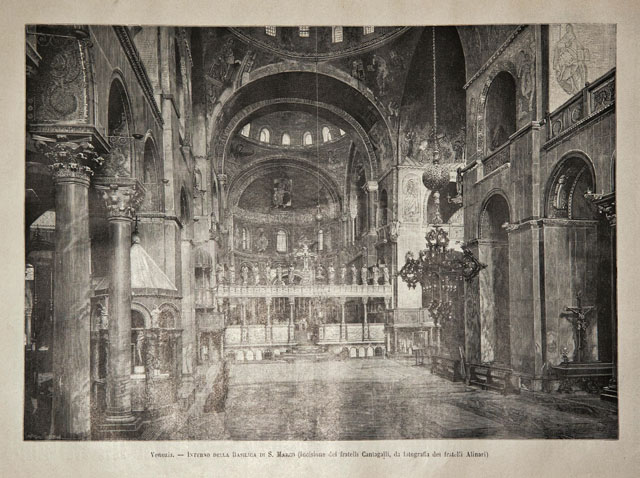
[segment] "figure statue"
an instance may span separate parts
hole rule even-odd
[[[361,279],[362,285],[367,285],[368,283],[368,268],[365,263],[361,268]]]
[[[353,285],[357,285],[358,278],[357,277],[357,269],[355,265],[353,264],[352,264],[350,270],[351,268],[351,284]]]
[[[379,281],[379,274],[380,272],[378,266],[374,264],[372,268],[372,281],[373,285],[378,285]]]
[[[260,284],[260,276],[259,269],[257,264],[256,264],[252,266],[253,275],[254,279],[254,283],[256,286]]]
[[[289,265],[288,272],[288,282],[289,284],[293,284],[294,282],[294,267],[293,265]]]
[[[391,284],[390,283],[390,279],[389,270],[385,262],[384,264],[381,264],[381,268],[383,276],[383,285]]]
[[[332,285],[335,283],[335,270],[332,263],[330,263],[328,269],[328,282],[331,286]]]
[[[276,270],[277,278],[277,282],[276,280],[277,285],[281,285],[283,284],[282,273],[282,268],[280,264],[278,264]]]
[[[233,261],[232,261],[230,265],[228,270],[229,272],[229,284],[231,285],[235,285],[236,278],[235,271],[235,265]]]
[[[249,270],[247,265],[245,264],[244,263],[241,267],[241,271],[242,285],[245,286],[248,284],[248,280]]]
[[[145,337],[144,334],[144,330],[140,330],[137,332],[135,348],[137,361],[135,365],[144,366],[143,354],[143,350]]]
[[[217,264],[216,265],[216,284],[218,285],[222,285],[224,281],[224,267],[219,263]]]
[[[346,282],[347,269],[345,264],[342,264],[340,271],[340,284],[345,286]]]

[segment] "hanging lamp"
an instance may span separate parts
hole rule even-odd
[[[433,222],[437,224],[442,223],[442,218],[440,212],[440,191],[446,187],[450,181],[448,168],[440,163],[440,153],[437,132],[437,98],[436,75],[436,34],[435,27],[432,27],[432,40],[433,92],[433,133],[434,145],[432,162],[425,166],[422,178],[424,186],[432,191],[435,210]]]

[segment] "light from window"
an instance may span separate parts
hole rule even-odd
[[[267,26],[266,25],[265,30],[266,35],[275,37],[276,35],[276,26]]]
[[[259,137],[260,142],[269,143],[270,141],[270,133],[268,129],[266,128],[262,128],[264,129],[261,129]]]
[[[322,132],[323,142],[327,142],[332,140],[331,132],[330,132],[329,128],[325,126],[325,127],[322,128]]]
[[[339,129],[339,132],[341,136],[344,136],[345,135],[345,131],[341,129]]]
[[[335,43],[339,43],[343,41],[343,27],[341,26],[336,26],[332,27],[332,42]]]
[[[280,229],[277,233],[276,238],[276,248],[277,252],[287,252],[287,235],[285,231]]]
[[[250,131],[250,123],[246,123],[241,130],[240,134],[246,137],[249,137]]]
[[[302,37],[309,37],[310,35],[310,30],[309,26],[300,26],[299,29],[299,36]]]
[[[374,33],[374,26],[365,26],[364,25],[363,30],[364,35],[366,35]]]
[[[313,143],[313,139],[310,132],[308,132],[308,131],[304,133],[303,138],[303,145],[312,145]]]
[[[282,135],[282,139],[281,144],[283,145],[287,145],[287,146],[291,144],[291,142],[289,134],[285,133]]]
[[[243,228],[242,231],[242,249],[244,250],[248,250],[249,248],[249,236],[248,232],[246,228]]]

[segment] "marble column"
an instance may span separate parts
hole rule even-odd
[[[368,340],[370,337],[368,319],[368,313],[367,306],[369,298],[367,297],[363,297],[362,300],[364,313],[363,316],[363,340]]]
[[[339,301],[341,309],[341,321],[340,336],[341,340],[345,339],[347,338],[346,333],[345,309],[345,302],[346,302],[345,298],[339,298]]]
[[[90,403],[90,300],[91,291],[90,272],[90,253],[88,193],[93,166],[99,165],[102,161],[89,143],[68,142],[64,136],[60,136],[56,142],[38,142],[37,147],[49,161],[55,187],[55,273],[53,299],[54,307],[52,355],[53,387],[53,401],[52,432],[54,437],[65,439],[89,439],[91,432]]]
[[[272,334],[271,313],[271,304],[272,300],[269,296],[264,300],[266,301],[267,323],[267,342],[271,342],[272,340]]]
[[[107,406],[104,423],[100,427],[102,432],[118,435],[137,431],[140,425],[139,419],[132,414],[130,382],[131,366],[130,344],[131,340],[131,259],[130,253],[132,241],[132,223],[136,208],[142,198],[144,192],[141,184],[133,178],[104,178],[96,178],[97,188],[102,194],[105,201],[111,241],[110,255],[109,296],[109,359],[107,363]]]
[[[295,299],[296,298],[292,297],[287,300],[289,300],[290,310],[290,314],[288,326],[288,341],[293,343],[294,339],[294,325],[295,303]]]

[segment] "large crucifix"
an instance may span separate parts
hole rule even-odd
[[[570,312],[574,315],[564,317],[571,321],[575,331],[577,340],[576,348],[576,352],[574,357],[574,361],[579,363],[583,362],[583,351],[586,340],[586,332],[589,326],[589,321],[586,317],[587,314],[591,312],[594,308],[593,306],[582,306],[581,292],[577,296],[577,306],[573,307],[567,307],[565,311]]]
[[[295,256],[302,259],[303,263],[303,270],[308,272],[309,268],[309,260],[314,258],[318,255],[309,250],[309,245],[305,242],[301,242],[301,247],[295,252]]]

